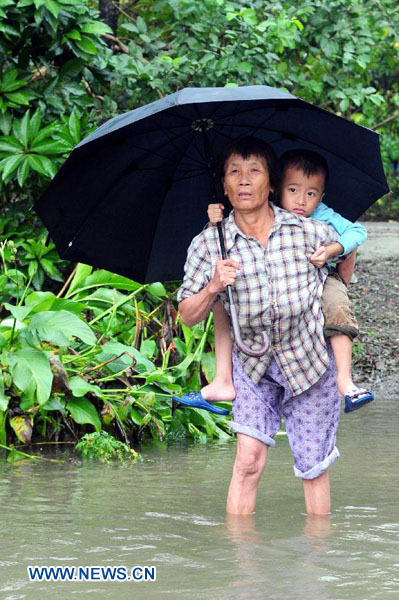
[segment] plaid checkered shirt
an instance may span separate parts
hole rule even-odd
[[[324,318],[322,314],[320,301],[327,272],[327,268],[317,268],[309,262],[310,255],[322,245],[329,245],[337,240],[338,233],[327,224],[308,218],[304,218],[271,205],[274,212],[274,220],[265,248],[257,239],[247,236],[236,226],[233,210],[223,223],[226,251],[229,257],[241,265],[232,291],[237,309],[242,341],[253,349],[261,348],[261,334],[264,330],[270,335],[271,346],[268,352],[260,357],[248,356],[240,351],[233,342],[234,349],[244,369],[254,382],[258,383],[264,374],[273,354],[294,395],[300,394],[319,381],[329,365],[326,345],[323,333]],[[179,301],[199,292],[212,279],[217,263],[221,258],[216,227],[209,227],[193,239],[188,251],[183,282],[178,294]],[[223,291],[218,297],[229,315],[228,295]]]

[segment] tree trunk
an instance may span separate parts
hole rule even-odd
[[[119,4],[119,0],[99,0],[99,10],[101,19],[108,25],[110,26],[115,36],[117,35],[117,29],[119,12],[118,8]]]

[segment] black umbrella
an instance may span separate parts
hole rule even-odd
[[[353,221],[381,196],[389,191],[381,163],[378,134],[310,104],[288,93],[266,86],[243,87],[186,89],[112,119],[101,126],[77,146],[34,208],[47,227],[61,257],[110,270],[143,283],[181,279],[187,249],[193,237],[200,232],[206,220],[206,207],[214,198],[211,161],[229,140],[246,135],[254,135],[271,144],[279,155],[289,149],[301,147],[315,150],[325,157],[329,165],[330,177],[324,202]]]

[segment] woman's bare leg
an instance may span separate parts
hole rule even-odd
[[[318,515],[324,515],[330,513],[330,489],[328,471],[326,471],[318,477],[314,479],[303,479],[303,484],[306,510],[307,514]]]
[[[215,344],[216,366],[216,372],[214,380],[208,385],[201,389],[203,397],[210,402],[215,401],[230,401],[235,399],[235,390],[232,378],[232,344],[230,334],[230,330],[227,316],[221,303],[217,302],[213,308],[214,318]]]
[[[247,515],[253,512],[255,508],[258,484],[266,463],[267,455],[267,445],[252,437],[239,433],[237,435],[237,452],[232,477],[229,488],[226,511],[231,514]]]

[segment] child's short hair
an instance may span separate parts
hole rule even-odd
[[[324,157],[314,151],[305,149],[293,149],[285,152],[280,158],[280,170],[283,178],[287,169],[291,168],[295,168],[302,171],[308,177],[320,173],[324,174],[325,180],[325,188],[327,184],[329,175],[328,164]]]

